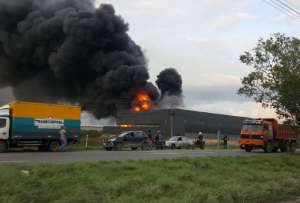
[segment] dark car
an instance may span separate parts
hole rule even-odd
[[[120,150],[124,148],[131,148],[132,150],[136,150],[139,148],[142,150],[147,150],[152,148],[151,142],[149,140],[145,132],[141,131],[127,131],[122,133],[115,138],[113,138],[104,143],[104,145],[105,149],[109,151],[112,150]]]

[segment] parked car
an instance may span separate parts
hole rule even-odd
[[[171,137],[170,139],[165,142],[166,147],[173,149],[178,148],[185,148],[192,147],[193,145],[193,140],[190,138],[183,136],[173,136],[175,137]]]
[[[120,150],[124,148],[131,148],[132,150],[136,150],[139,148],[142,150],[147,150],[152,148],[152,145],[144,131],[127,131],[122,133],[116,137],[111,139],[104,143],[104,145],[105,149],[109,151],[112,150]]]

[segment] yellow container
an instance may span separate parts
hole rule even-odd
[[[80,120],[81,110],[80,106],[65,105],[59,104],[38,103],[28,102],[19,101],[15,101],[15,102],[10,103],[11,115],[12,117],[23,118],[53,118],[57,119],[74,120]]]

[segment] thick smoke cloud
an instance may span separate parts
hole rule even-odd
[[[163,99],[166,95],[171,96],[181,96],[182,92],[182,80],[181,76],[176,70],[172,68],[168,68],[168,69],[163,70],[157,77],[156,83],[160,90],[162,95],[161,94],[161,99]]]
[[[116,15],[114,9],[111,5],[105,4],[96,9],[92,1],[85,0],[0,0],[0,87],[12,86],[17,99],[24,100],[54,102],[58,101],[73,102],[79,102],[85,110],[91,111],[98,118],[116,114],[119,108],[129,108],[131,100],[139,89],[145,89],[149,91],[153,100],[157,99],[158,95],[157,89],[147,81],[149,77],[145,58],[140,47],[127,35],[128,25],[121,17]]]

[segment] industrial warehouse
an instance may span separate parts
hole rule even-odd
[[[138,130],[149,131],[147,130],[155,131],[160,130],[165,140],[166,139],[173,136],[187,136],[195,134],[200,131],[207,135],[215,135],[218,131],[224,134],[235,136],[239,136],[241,128],[243,121],[248,118],[234,116],[210,113],[202,112],[180,109],[164,109],[160,110],[152,110],[140,112],[134,112],[130,111],[119,113],[117,119],[117,126],[107,126],[103,128],[104,132],[116,134],[122,131],[127,130]]]

